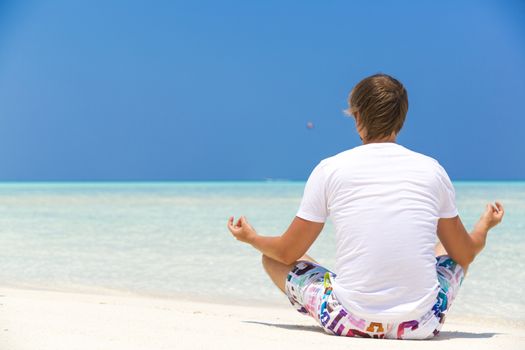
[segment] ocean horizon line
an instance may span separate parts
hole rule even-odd
[[[85,180],[0,180],[0,186],[5,185],[32,185],[59,184],[63,185],[68,184],[76,185],[87,184],[135,184],[139,185],[156,184],[213,184],[244,183],[248,184],[253,183],[305,183],[308,179],[282,179],[265,178],[261,179],[221,179],[199,180],[184,179],[182,180],[115,180],[99,180],[95,179]],[[453,183],[462,184],[467,183],[484,184],[482,183],[495,184],[501,183],[510,184],[514,183],[519,184],[525,183],[525,179],[514,179],[510,180],[494,179],[461,179],[457,180],[452,180]]]

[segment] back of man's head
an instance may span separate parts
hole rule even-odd
[[[364,129],[366,133],[365,139],[369,141],[382,139],[393,134],[397,135],[403,126],[408,108],[408,99],[407,92],[403,85],[396,79],[386,74],[377,74],[366,78],[359,82],[353,89],[349,97],[349,108],[348,112],[355,116],[358,116],[359,123],[358,127]]]

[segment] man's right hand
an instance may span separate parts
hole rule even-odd
[[[501,222],[504,215],[504,208],[501,203],[496,201],[495,204],[490,203],[486,205],[485,211],[481,216],[476,225],[476,227],[483,230],[488,231],[497,225]]]
[[[488,231],[501,222],[504,214],[504,209],[501,203],[497,202],[495,205],[487,204],[485,211],[481,216],[479,220],[474,227],[473,231],[469,234],[464,227],[459,216],[452,218],[441,218],[438,222],[437,232],[439,239],[449,256],[455,261],[462,266],[465,271],[478,253],[484,248],[486,241]]]

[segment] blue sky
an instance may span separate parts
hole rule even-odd
[[[362,78],[380,71],[396,76],[408,89],[410,105],[406,123],[398,141],[407,147],[439,159],[453,180],[525,180],[525,5],[519,1],[154,1],[49,0],[45,1],[0,1],[0,180],[257,180],[266,178],[304,180],[319,160],[360,144],[352,120],[342,114],[349,91]],[[305,128],[308,121],[314,122],[314,129]]]

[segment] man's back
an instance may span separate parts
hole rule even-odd
[[[439,286],[436,277],[434,250],[438,218],[457,216],[457,210],[454,203],[454,191],[449,179],[442,167],[431,158],[409,150],[397,144],[387,142],[366,144],[324,160],[316,167],[308,181],[302,203],[297,216],[307,220],[322,222],[330,215],[335,227],[337,243],[336,266],[337,279],[333,282],[334,294],[345,307],[357,315],[368,319],[405,320],[422,315],[430,309],[435,302]]]
[[[243,215],[234,225],[234,217],[228,218],[228,228],[235,238],[250,244],[261,252],[263,266],[272,280],[288,297],[291,303],[299,312],[310,315],[330,334],[379,338],[414,339],[426,339],[438,334],[448,311],[457,294],[467,268],[485,245],[488,231],[501,222],[505,211],[501,203],[489,204],[469,235],[457,214],[453,187],[444,169],[432,158],[411,151],[394,143],[403,125],[408,109],[408,96],[405,88],[398,80],[385,74],[375,74],[360,81],[351,91],[347,113],[354,118],[356,128],[363,145],[324,160],[314,169],[307,182],[299,211],[286,231],[281,236],[267,237],[259,235]],[[333,219],[337,238],[336,274],[319,264],[306,253],[322,231],[328,215]],[[434,249],[438,236],[441,243]]]

